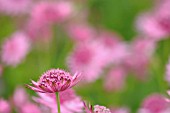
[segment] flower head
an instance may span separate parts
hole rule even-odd
[[[95,105],[94,108],[94,113],[111,113],[110,109],[109,109],[104,106]]]
[[[77,73],[73,76],[70,75],[70,73],[64,71],[59,69],[50,69],[41,76],[38,82],[32,81],[32,83],[34,86],[27,85],[29,88],[37,92],[46,93],[53,93],[63,91],[72,87],[77,84],[80,80],[81,75]]]

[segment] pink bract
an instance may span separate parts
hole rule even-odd
[[[83,106],[83,103],[80,98],[81,97],[78,97],[72,89],[67,89],[69,90],[66,90],[62,92],[59,93],[60,99],[61,113],[81,113],[83,109],[82,110]],[[50,109],[52,113],[56,113],[57,112],[57,108],[56,95],[51,93],[38,93],[39,97],[33,97],[33,98],[36,102],[41,104],[49,108],[50,108]]]
[[[33,86],[27,85],[28,87],[29,88],[37,92],[46,93],[51,93],[60,92],[70,88],[77,84],[80,80],[81,78],[81,74],[77,73],[74,74],[74,76],[71,76],[70,73],[67,72],[60,69],[51,69],[47,71],[43,74],[42,75],[38,81],[36,82],[32,80],[32,82]]]

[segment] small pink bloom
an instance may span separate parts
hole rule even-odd
[[[67,89],[69,90],[66,90],[62,92],[59,93],[60,97],[60,103],[61,109],[61,113],[80,113],[82,112],[83,104],[83,103],[79,97],[75,95],[75,92],[71,89]],[[52,113],[56,113],[57,112],[57,108],[56,95],[51,93],[50,94],[48,93],[39,93],[37,94],[41,97],[35,97],[33,98],[36,102],[41,104],[50,108]]]
[[[10,65],[15,66],[21,62],[25,57],[27,54],[29,50],[30,44],[28,40],[28,37],[23,33],[21,32],[17,32],[10,37],[10,38],[5,41],[2,47],[2,54],[1,58],[3,62],[7,65]]]
[[[153,94],[149,96],[145,99],[144,100],[142,104],[142,109],[146,109],[146,110],[150,112],[148,113],[161,113],[165,110],[168,109],[169,105],[168,103],[162,95],[158,94]]]
[[[165,77],[167,78],[165,78],[168,83],[170,84],[170,60],[169,58],[169,63],[167,64],[166,71],[166,76]]]
[[[94,113],[111,113],[110,109],[109,109],[104,106],[95,105],[94,108]]]
[[[19,113],[41,113],[41,112],[38,106],[32,103],[27,103],[23,105],[19,111]]]
[[[125,84],[126,73],[124,69],[121,67],[113,67],[115,68],[111,69],[108,75],[105,80],[105,89],[109,91],[112,90],[117,90],[115,91],[123,89]]]
[[[6,100],[2,99],[0,99],[0,113],[10,113],[11,109],[10,105]]]
[[[42,75],[38,81],[36,82],[32,80],[32,82],[33,86],[27,85],[28,87],[29,88],[37,92],[46,93],[53,93],[63,91],[72,87],[77,84],[80,80],[81,79],[81,75],[77,73],[72,76],[71,77],[70,73],[64,71],[59,69],[51,69],[47,71],[43,74]]]
[[[0,12],[5,13],[11,15],[15,15],[19,14],[28,13],[32,3],[32,0],[0,0]]]
[[[104,106],[96,105],[93,107],[92,105],[88,105],[88,107],[84,101],[84,105],[85,111],[87,113],[111,113],[110,109],[109,109]]]
[[[81,25],[77,24],[72,24],[74,25],[70,25],[67,30],[69,35],[70,35],[70,37],[77,41],[85,41],[91,39],[95,37],[94,35],[95,35],[94,31],[90,26],[86,25],[79,24]]]

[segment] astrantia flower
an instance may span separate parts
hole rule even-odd
[[[41,113],[41,112],[38,106],[34,103],[30,101],[28,96],[26,92],[22,87],[18,87],[15,91],[13,96],[13,100],[14,106],[16,111],[20,113]]]
[[[124,88],[126,76],[125,68],[124,70],[122,67],[113,67],[115,68],[111,69],[107,77],[106,77],[104,86],[107,91],[113,91],[111,90],[118,91]]]
[[[28,40],[28,38],[26,34],[21,32],[17,32],[14,34],[8,39],[3,43],[2,50],[2,57],[1,55],[2,62],[6,64],[6,65],[10,65],[15,66],[21,62],[25,57],[27,54],[29,50],[30,44]]]
[[[74,72],[78,71],[82,72],[83,78],[84,81],[89,82],[95,81],[98,78],[102,71],[102,68],[105,63],[103,60],[105,57],[104,58],[105,53],[102,47],[96,42],[90,41],[92,42],[82,43],[77,45],[71,54],[68,58],[68,66],[69,66],[71,71]]]
[[[94,107],[91,105],[86,105],[84,101],[84,106],[86,113],[111,113],[110,109],[106,108],[105,106],[95,105]]]
[[[72,11],[72,4],[70,2],[62,1],[60,2],[41,2],[36,4],[33,8],[31,12],[31,18],[35,20],[38,24],[47,24],[55,22],[59,22],[63,21],[69,17],[71,15]]]
[[[12,15],[21,14],[29,12],[29,8],[31,7],[32,0],[0,0],[0,11],[4,13]]]
[[[94,108],[94,113],[111,113],[110,109],[109,109],[104,106],[95,105]]]
[[[92,38],[94,38],[95,34],[94,30],[89,26],[88,25],[80,24],[72,24],[74,25],[70,25],[67,29],[68,33],[70,36],[72,38],[77,41],[86,41]]]
[[[144,110],[144,111],[148,111],[150,113],[161,113],[165,110],[168,109],[169,105],[168,103],[162,95],[158,94],[155,94],[151,95],[145,99],[143,103],[142,104],[142,108],[140,108]],[[142,112],[144,113],[146,112]]]
[[[33,86],[27,85],[29,88],[37,92],[46,93],[53,93],[63,91],[72,87],[78,83],[80,81],[81,75],[77,73],[72,76],[71,77],[70,73],[64,71],[59,69],[51,69],[49,70],[43,74],[42,75],[38,81],[37,82],[33,81],[32,82]]]
[[[72,89],[69,89],[60,93],[60,99],[61,113],[81,113],[83,109],[82,110],[83,106],[83,102],[82,102],[80,97],[78,97]],[[52,93],[39,93],[37,94],[41,97],[35,97],[33,98],[36,102],[45,106],[49,108],[50,108],[51,112],[52,113],[57,113],[57,108],[56,95]]]
[[[41,113],[41,111],[38,106],[32,103],[27,103],[25,104],[20,108],[19,113]]]
[[[2,99],[0,99],[0,113],[10,113],[11,110],[10,105],[6,100]]]

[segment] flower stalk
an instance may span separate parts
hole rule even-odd
[[[60,103],[59,92],[56,92],[57,105],[58,109],[58,113],[62,113],[60,111]]]

